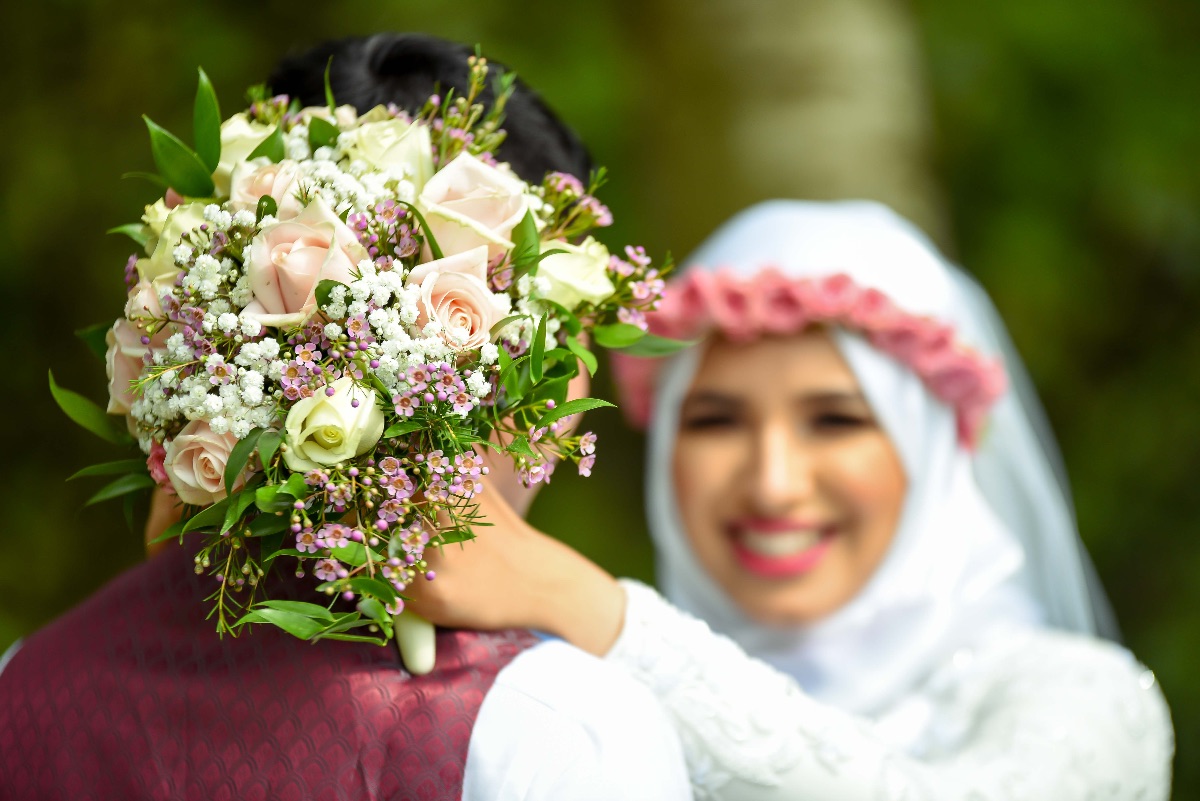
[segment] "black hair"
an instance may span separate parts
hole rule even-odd
[[[324,42],[305,52],[283,58],[269,77],[271,91],[287,95],[305,105],[324,105],[324,74],[331,59],[330,84],[336,103],[354,106],[361,114],[378,105],[391,103],[415,114],[432,94],[453,88],[456,94],[465,93],[469,80],[468,58],[475,52],[468,46],[421,34],[380,33],[367,37],[354,37]],[[564,124],[533,90],[518,79],[507,105],[502,126],[508,135],[496,154],[524,180],[537,185],[548,171],[566,172],[586,181],[592,165],[590,155],[576,134]],[[494,89],[489,85],[480,99],[486,106],[494,101]],[[503,66],[489,60],[493,68]]]

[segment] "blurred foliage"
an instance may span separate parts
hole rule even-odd
[[[916,0],[910,6],[921,37],[933,106],[935,174],[944,187],[953,242],[945,245],[989,288],[1031,370],[1061,442],[1075,492],[1081,528],[1134,651],[1158,672],[1173,711],[1178,735],[1176,798],[1200,797],[1200,688],[1189,680],[1200,651],[1200,495],[1193,490],[1200,458],[1200,177],[1191,148],[1200,142],[1200,113],[1193,88],[1200,84],[1200,6],[1189,0],[1104,0],[975,4],[941,0]],[[0,648],[63,611],[142,556],[140,536],[127,528],[118,505],[81,508],[94,486],[62,480],[78,467],[110,457],[105,445],[68,423],[53,406],[45,385],[48,365],[63,384],[102,399],[104,372],[70,330],[116,316],[123,302],[120,276],[129,246],[103,230],[135,218],[153,190],[119,174],[151,166],[141,113],[174,130],[187,130],[196,64],[205,66],[230,114],[244,86],[263,79],[278,56],[324,38],[383,30],[420,30],[483,45],[486,54],[513,66],[578,130],[613,175],[605,195],[617,218],[609,243],[644,242],[655,253],[685,254],[702,232],[673,238],[664,205],[717,220],[736,210],[715,197],[674,196],[655,159],[681,132],[656,116],[658,92],[678,93],[696,109],[707,103],[703,82],[661,87],[645,54],[658,50],[671,25],[648,26],[634,4],[410,0],[404,3],[326,2],[313,15],[276,1],[155,4],[47,0],[39,4],[6,4],[0,15],[6,41],[0,55],[6,89],[0,278],[7,338],[25,348],[7,368],[8,456],[0,468],[10,501],[0,540]],[[601,435],[602,454],[592,480],[560,474],[534,507],[535,521],[618,573],[647,578],[653,573],[641,510],[640,440],[622,427],[615,412],[588,421]]]

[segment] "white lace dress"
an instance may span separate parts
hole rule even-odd
[[[946,801],[1130,799],[1161,801],[1169,797],[1173,735],[1168,711],[1153,674],[1117,645],[1051,630],[1021,630],[1003,641],[958,651],[913,694],[875,720],[853,716],[808,697],[792,679],[746,653],[642,584],[623,580],[628,598],[625,629],[608,657],[652,690],[672,718],[683,743],[696,798],[724,801],[902,801],[907,798]]]

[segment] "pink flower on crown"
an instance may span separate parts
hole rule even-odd
[[[925,383],[930,393],[955,411],[960,442],[972,448],[989,409],[1007,388],[1003,367],[960,343],[953,328],[940,320],[910,314],[895,306],[887,296],[873,288],[860,286],[848,275],[840,274],[817,278],[790,279],[771,267],[744,279],[725,269],[714,273],[697,269],[671,282],[658,309],[646,316],[651,331],[662,336],[685,339],[701,336],[715,328],[734,341],[747,341],[761,335],[797,332],[812,324],[829,324],[864,333],[875,347],[908,366]],[[645,426],[653,408],[652,390],[659,366],[659,361],[615,354],[613,365],[624,396],[623,406],[632,422]]]

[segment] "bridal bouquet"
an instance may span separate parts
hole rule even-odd
[[[124,267],[128,299],[120,319],[81,333],[106,353],[110,396],[106,412],[125,416],[128,435],[89,400],[50,381],[55,399],[72,419],[114,442],[135,440],[145,457],[89,467],[76,475],[117,475],[89,503],[159,486],[183,505],[182,520],[160,539],[201,536],[194,569],[213,578],[212,611],[218,631],[235,633],[249,623],[272,623],[301,638],[387,642],[411,582],[435,578],[424,558],[426,549],[469,539],[488,471],[480,457],[485,447],[511,458],[526,486],[548,480],[556,462],[572,462],[587,476],[596,458],[593,433],[574,434],[566,418],[609,403],[594,399],[567,400],[568,383],[582,369],[597,369],[588,342],[647,354],[670,346],[645,333],[643,313],[656,305],[664,282],[640,247],[614,256],[587,233],[612,222],[609,210],[594,197],[602,171],[585,185],[573,176],[551,172],[540,185],[528,185],[495,157],[512,76],[500,76],[491,108],[478,102],[489,72],[485,59],[474,58],[468,93],[431,98],[416,116],[382,105],[360,115],[326,93],[327,106],[304,108],[258,88],[248,109],[222,122],[215,93],[202,70],[195,102],[195,149],[147,119],[158,182],[166,195],[146,208],[140,223],[119,227],[141,246]],[[286,556],[297,575],[317,578],[315,603],[267,598],[265,577],[272,563]]]

